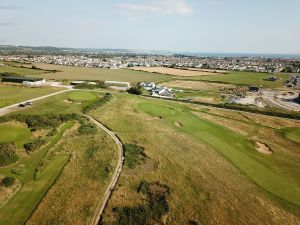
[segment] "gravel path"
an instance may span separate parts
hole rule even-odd
[[[113,175],[112,179],[103,196],[103,198],[98,207],[98,212],[94,218],[92,223],[93,225],[97,225],[106,206],[114,188],[119,178],[123,167],[124,157],[123,150],[123,146],[118,137],[110,130],[101,123],[90,116],[86,115],[87,118],[96,125],[107,133],[114,141],[117,144],[119,152],[119,157],[117,166]]]

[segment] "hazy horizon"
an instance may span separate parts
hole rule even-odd
[[[201,53],[267,54],[300,55],[300,31],[296,28],[300,26],[300,16],[298,12],[300,8],[300,2],[296,0],[283,1],[279,0],[250,1],[222,0],[167,0],[163,1],[153,0],[115,0],[108,2],[89,0],[83,3],[78,0],[73,0],[44,2],[35,0],[0,0],[0,45],[47,46],[55,46],[65,48],[120,49]]]

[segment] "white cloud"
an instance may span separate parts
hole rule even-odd
[[[171,15],[187,15],[192,13],[193,9],[191,5],[186,2],[186,0],[165,0],[161,1],[157,0],[148,0],[143,3],[121,3],[117,5],[117,7],[130,12],[140,12],[157,13]]]

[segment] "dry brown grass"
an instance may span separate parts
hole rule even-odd
[[[76,136],[76,130],[73,130],[65,135],[64,139],[59,143],[51,154],[55,157],[62,154],[71,154],[71,158],[69,162],[62,172],[54,186],[50,189],[29,220],[26,224],[37,224],[41,225],[46,224],[68,224],[76,225],[91,224],[93,218],[99,203],[111,177],[112,171],[108,177],[103,177],[95,179],[90,178],[91,172],[89,168],[93,168],[95,162],[86,158],[86,151],[92,146],[99,146],[99,149],[95,156],[99,166],[103,166],[105,164],[110,164],[112,169],[115,167],[117,158],[117,153],[115,144],[111,140],[103,131],[99,131],[99,134],[92,136],[88,135],[79,137]],[[102,171],[93,171],[96,175]]]
[[[18,190],[22,187],[22,183],[18,180],[16,180],[14,184],[10,187],[5,187],[0,184],[0,207],[4,206],[7,201],[9,201],[9,199],[13,197],[14,194],[18,192]],[[4,176],[0,174],[0,183],[2,180],[5,176]]]
[[[206,144],[178,131],[174,124],[170,124],[144,113],[137,108],[137,104],[143,101],[142,98],[119,96],[119,97],[95,113],[96,117],[117,132],[123,143],[135,143],[145,148],[145,154],[159,166],[148,170],[139,169],[134,174],[127,169],[123,171],[117,187],[113,194],[105,211],[104,222],[108,224],[113,224],[117,216],[113,211],[113,207],[124,206],[135,206],[143,202],[141,196],[137,194],[136,189],[141,180],[152,182],[158,181],[171,188],[171,193],[168,199],[170,210],[163,220],[165,224],[172,224],[176,225],[189,224],[189,220],[199,221],[199,224],[215,225],[220,224],[242,225],[257,224],[265,225],[298,224],[300,220],[295,216],[283,210],[265,196],[263,192],[237,169],[219,154]]]
[[[190,77],[201,76],[216,75],[216,73],[211,72],[197,71],[193,71],[180,69],[161,67],[133,67],[132,70],[141,71],[143,71],[153,73],[165,74],[175,76]]]
[[[217,73],[228,73],[231,72],[226,70],[222,70],[208,69],[194,68],[193,68],[185,68],[192,71],[200,71],[204,72]]]
[[[175,80],[173,81],[162,83],[160,83],[161,86],[172,87],[187,89],[197,90],[210,91],[219,91],[224,88],[233,88],[236,86],[232,85],[226,84],[210,83],[198,81],[191,81],[179,80]]]

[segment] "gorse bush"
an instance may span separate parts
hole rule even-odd
[[[46,144],[46,140],[41,138],[38,139],[32,142],[24,144],[24,148],[28,151],[33,152],[39,149],[45,144]]]
[[[84,123],[83,125],[82,123],[78,130],[79,132],[79,134],[95,134],[97,132],[97,128],[95,124],[89,123]]]
[[[85,83],[76,85],[74,88],[77,89],[87,89],[92,90],[102,88],[106,88],[106,87],[103,81],[101,81],[96,84],[91,84]]]
[[[145,153],[144,152],[144,148],[135,144],[124,144],[125,161],[125,165],[129,168],[132,169],[136,167],[140,162],[142,160],[146,158],[147,157]]]
[[[42,115],[27,115],[19,114],[1,117],[0,118],[0,123],[8,122],[13,120],[21,122],[26,123],[28,127],[29,128],[33,131],[39,130],[45,128],[55,128],[61,125],[61,124],[71,120],[80,120],[81,116],[77,114],[73,113],[72,114],[68,114],[48,115],[50,114]]]
[[[83,113],[89,113],[89,112],[98,108],[102,106],[106,103],[110,101],[112,97],[112,94],[108,93],[106,93],[103,97],[99,99],[87,106],[82,109]]]
[[[142,181],[138,188],[138,192],[143,194],[147,196],[147,203],[133,207],[118,207],[113,210],[118,214],[118,219],[115,224],[120,225],[127,225],[148,224],[160,224],[161,217],[169,211],[169,206],[166,198],[167,198],[170,193],[170,189],[168,187],[157,182],[155,183],[150,183],[146,181]]]
[[[6,177],[2,179],[1,184],[2,185],[5,187],[10,187],[15,184],[15,178],[13,177]]]
[[[17,147],[15,143],[0,143],[0,167],[3,166],[9,165],[16,162],[19,158],[17,154]]]

